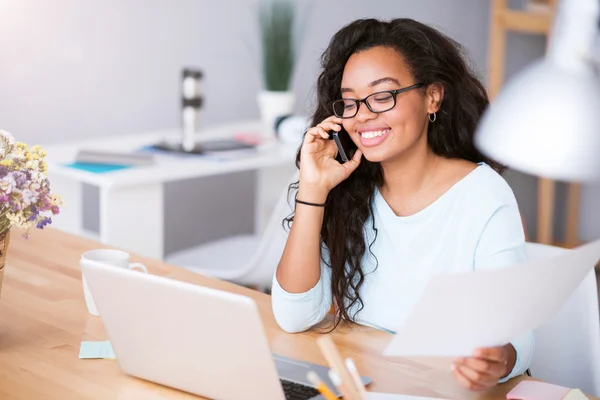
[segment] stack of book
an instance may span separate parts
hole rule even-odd
[[[154,165],[154,156],[150,154],[127,152],[115,152],[91,150],[80,150],[75,157],[75,161],[66,165],[69,167],[95,173],[101,173],[114,171],[133,167]]]

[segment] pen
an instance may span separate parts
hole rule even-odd
[[[345,363],[351,375],[358,390],[361,400],[367,400],[367,393],[364,386],[354,362],[351,358],[346,358]]]
[[[310,383],[315,386],[315,387],[321,394],[326,400],[336,400],[337,397],[331,390],[320,378],[316,372],[310,370],[307,374],[307,378]]]
[[[316,340],[331,369],[336,373],[339,378],[339,385],[337,385],[344,399],[349,400],[360,400],[360,396],[357,388],[356,388],[351,375],[330,336],[323,336]]]
[[[328,375],[331,381],[337,389],[341,391],[341,382],[338,376],[333,369],[329,369],[328,371]]]

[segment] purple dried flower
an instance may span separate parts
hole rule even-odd
[[[16,181],[15,181],[13,173],[11,172],[1,179],[0,180],[0,190],[1,190],[7,194],[11,194],[13,190],[16,186]]]
[[[43,229],[44,227],[45,226],[52,223],[52,221],[50,217],[44,217],[44,218],[40,220],[37,224],[37,228],[39,229]]]
[[[27,183],[28,179],[25,173],[21,171],[13,171],[12,174],[14,180],[16,185],[19,189],[23,189]]]
[[[61,199],[50,192],[50,184],[48,179],[45,175],[46,171],[46,165],[41,159],[46,155],[38,146],[34,146],[30,151],[24,143],[13,144],[4,133],[0,131],[0,142],[4,143],[4,153],[0,154],[0,159],[7,159],[0,166],[0,204],[4,217],[0,222],[4,226],[10,226],[14,224],[26,229],[24,235],[28,239],[30,228],[34,226],[41,229],[52,223],[52,219],[44,214],[50,212],[54,215],[58,214],[62,205]]]
[[[28,218],[28,221],[35,221],[38,215],[39,215],[39,210],[34,206],[36,205],[32,205],[31,208],[32,215]]]
[[[9,203],[11,206],[11,211],[16,213],[17,212],[22,210],[22,209],[21,205],[17,202],[11,202]]]

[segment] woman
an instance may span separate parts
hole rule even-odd
[[[501,267],[524,261],[524,234],[517,203],[509,186],[499,174],[503,167],[483,156],[474,146],[473,137],[479,120],[488,103],[486,92],[462,58],[460,45],[432,28],[409,19],[396,19],[389,22],[368,19],[353,22],[336,33],[322,58],[323,69],[317,84],[318,104],[313,117],[313,127],[308,130],[298,154],[299,180],[290,233],[273,281],[272,297],[274,314],[280,326],[289,333],[303,331],[322,321],[333,305],[337,324],[342,319],[393,331],[401,325],[432,275]],[[472,356],[453,361],[453,375],[462,385],[473,390],[483,390],[527,370],[533,350],[533,336],[529,334],[501,347],[478,349]],[[351,160],[341,163],[329,131],[337,131]]]

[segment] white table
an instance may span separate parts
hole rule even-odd
[[[177,138],[181,135],[178,129],[140,134],[103,138],[46,146],[49,177],[53,191],[62,197],[66,203],[60,214],[53,219],[53,227],[74,234],[95,238],[106,244],[119,247],[145,256],[160,259],[164,258],[164,221],[163,184],[174,181],[253,170],[259,171],[256,204],[255,226],[260,230],[261,223],[295,169],[294,163],[297,146],[283,144],[274,139],[264,139],[255,154],[220,162],[204,156],[156,155],[156,163],[151,166],[137,167],[102,173],[95,173],[72,168],[65,165],[74,161],[78,150],[83,149],[118,151],[135,151],[146,145],[151,145],[165,138]],[[83,184],[95,185],[99,190],[99,235],[90,234],[83,229]],[[235,134],[252,132],[263,135],[264,131],[260,121],[252,121],[208,128],[198,135],[199,140],[206,139],[230,137]]]

